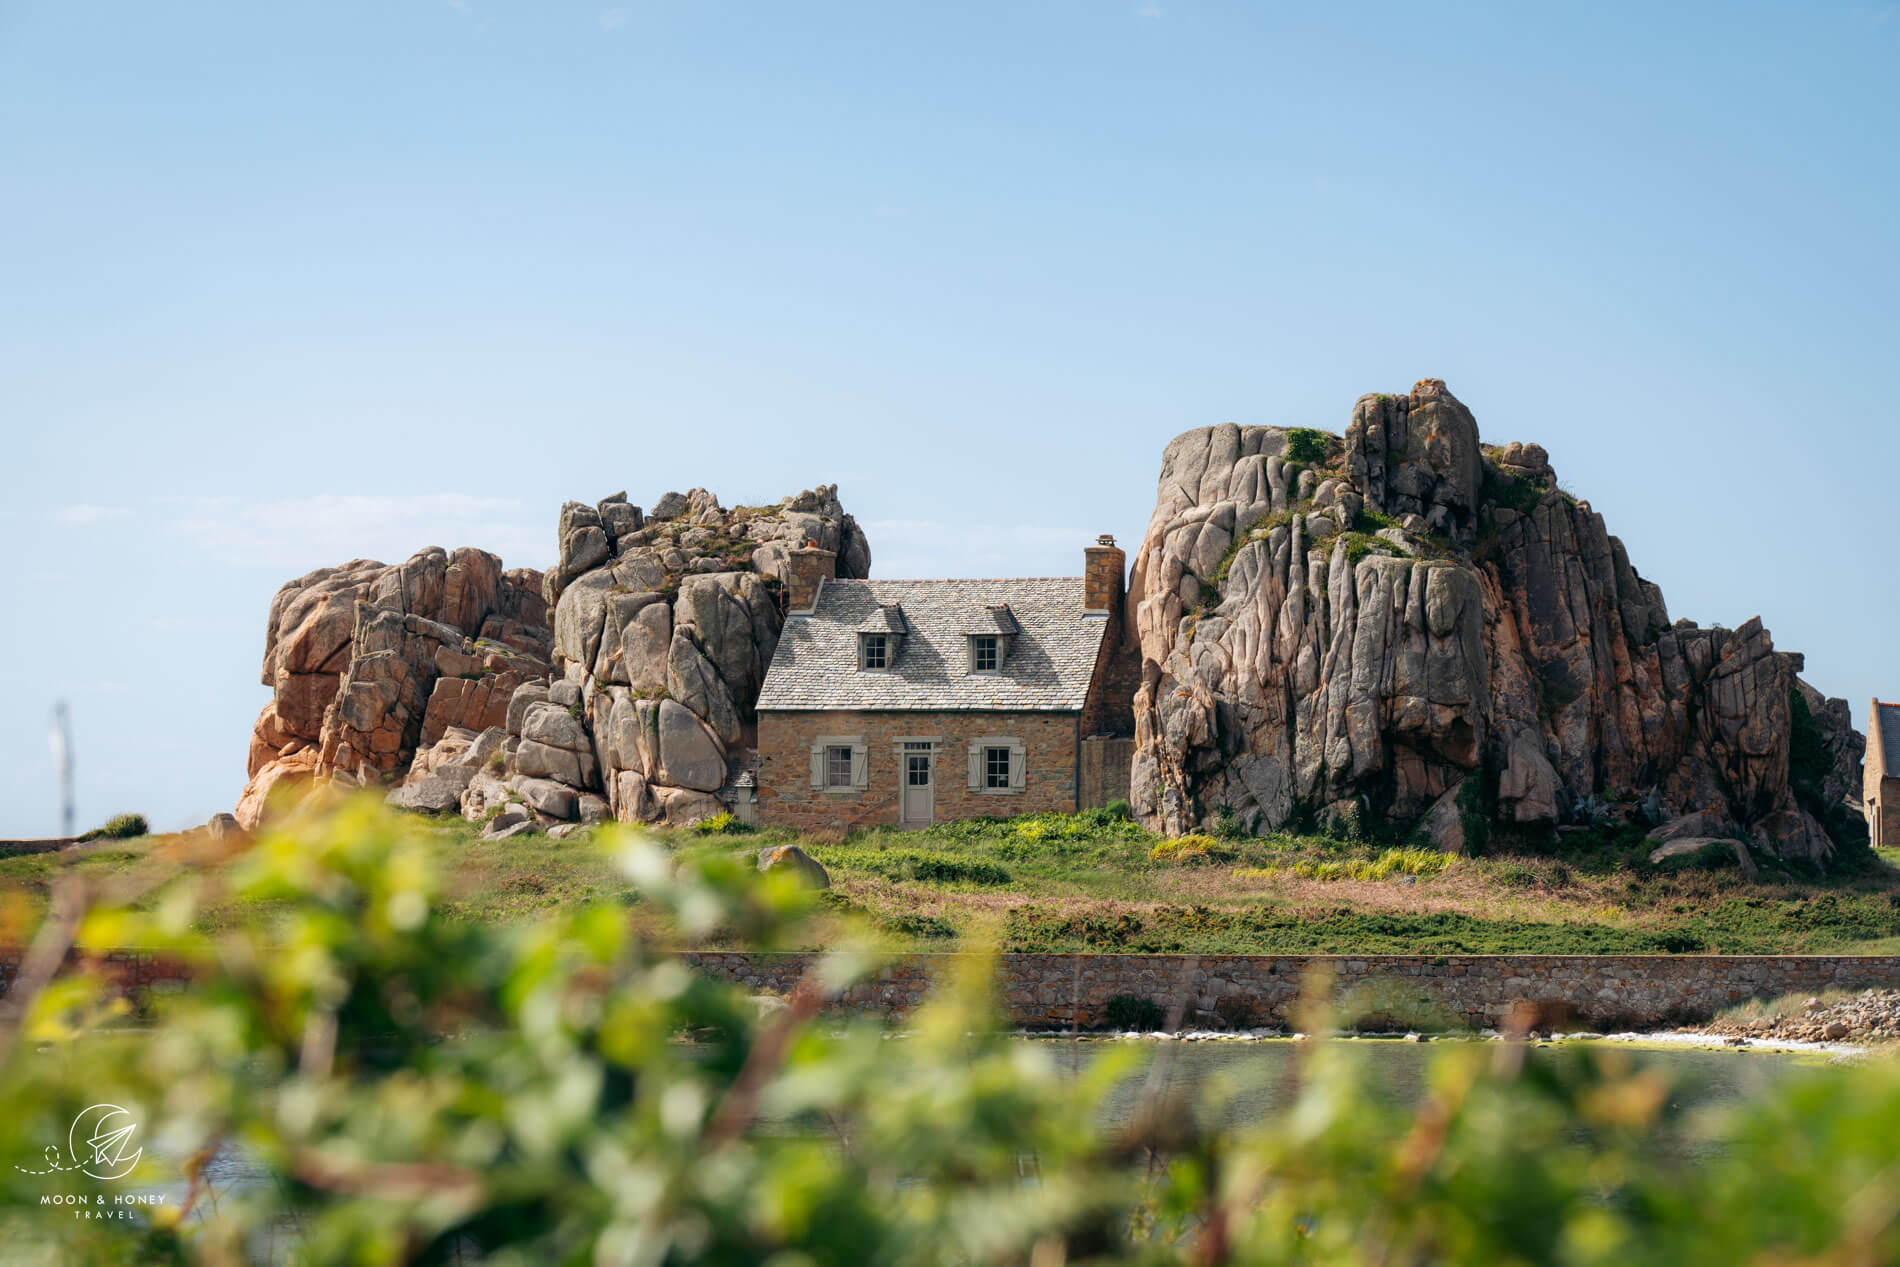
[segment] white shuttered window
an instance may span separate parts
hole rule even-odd
[[[1025,788],[1026,750],[1022,740],[1009,736],[980,736],[970,741],[967,757],[967,786],[969,791],[982,794],[1007,794],[1020,792]]]
[[[868,749],[862,736],[819,736],[810,747],[810,783],[813,788],[836,793],[862,792],[868,785]]]

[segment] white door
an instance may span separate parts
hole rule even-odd
[[[934,766],[933,755],[928,745],[907,746],[903,755],[901,801],[901,825],[909,827],[923,827],[932,824],[934,812]]]

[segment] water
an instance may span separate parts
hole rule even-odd
[[[1104,1118],[1113,1125],[1125,1122],[1145,1097],[1156,1092],[1189,1097],[1212,1081],[1233,1088],[1225,1106],[1228,1125],[1256,1121],[1289,1104],[1296,1094],[1295,1062],[1312,1052],[1312,1044],[1288,1040],[1187,1042],[1136,1040],[1140,1068],[1106,1098]],[[1586,1046],[1628,1061],[1632,1070],[1657,1069],[1667,1076],[1673,1089],[1668,1104],[1671,1114],[1752,1097],[1818,1058],[1806,1053],[1641,1046],[1627,1043],[1582,1040],[1533,1048],[1525,1054],[1528,1061],[1574,1058],[1577,1048]],[[1361,1064],[1367,1093],[1402,1108],[1423,1100],[1430,1063],[1450,1043],[1363,1039],[1340,1043],[1332,1054]],[[1031,1040],[1048,1049],[1061,1068],[1081,1070],[1106,1053],[1131,1044],[1096,1041],[1073,1042],[1054,1038]],[[1498,1049],[1496,1043],[1476,1044],[1487,1054]],[[1149,1076],[1158,1070],[1158,1083],[1152,1090]]]
[[[1256,1121],[1285,1106],[1298,1094],[1293,1064],[1314,1048],[1298,1041],[1266,1041],[1259,1043],[1186,1043],[1139,1041],[1140,1071],[1113,1090],[1104,1109],[1109,1122],[1121,1123],[1150,1090],[1150,1074],[1159,1068],[1159,1090],[1187,1096],[1214,1080],[1234,1087],[1226,1109],[1229,1123]],[[1749,1098],[1816,1059],[1808,1054],[1762,1050],[1663,1049],[1620,1043],[1587,1043],[1638,1069],[1661,1069],[1673,1088],[1669,1107],[1677,1111]],[[1366,1074],[1366,1092],[1400,1108],[1422,1101],[1431,1063],[1450,1043],[1405,1043],[1396,1039],[1355,1039],[1337,1046],[1335,1056],[1358,1062]],[[1082,1069],[1125,1043],[1029,1039],[1050,1050],[1061,1069]],[[1585,1041],[1528,1049],[1526,1061],[1570,1058]],[[1482,1043],[1479,1050],[1497,1051],[1496,1043]]]

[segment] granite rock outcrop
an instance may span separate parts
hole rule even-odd
[[[316,571],[283,586],[272,603],[262,676],[273,695],[253,728],[247,784],[236,817],[250,829],[285,785],[324,782],[386,787],[391,804],[420,812],[458,812],[509,832],[606,818],[682,825],[719,813],[732,780],[755,761],[755,703],[783,621],[781,595],[792,549],[811,543],[836,552],[838,576],[868,576],[869,543],[830,485],[767,506],[725,508],[705,489],[666,494],[646,513],[619,492],[594,505],[569,502],[558,515],[559,562],[548,573],[506,569],[486,551],[431,548],[394,567],[362,559]]]
[[[603,818],[684,826],[727,810],[735,778],[756,764],[755,704],[783,622],[781,594],[793,548],[810,543],[835,551],[840,576],[867,576],[871,559],[864,533],[839,503],[835,487],[824,485],[765,507],[724,507],[705,489],[665,494],[648,513],[618,493],[594,505],[570,502],[561,509],[557,526],[561,560],[544,577],[542,595],[551,610],[551,661],[546,679],[521,682],[497,713],[499,770],[472,778],[460,808],[471,819],[495,818],[504,806],[525,806],[542,826]]]
[[[1840,804],[1857,784],[1862,744],[1845,705],[1801,682],[1802,656],[1777,650],[1758,618],[1729,630],[1670,620],[1660,589],[1639,574],[1599,514],[1558,486],[1546,452],[1537,444],[1482,445],[1475,416],[1438,381],[1425,379],[1406,395],[1367,395],[1355,403],[1345,433],[1229,424],[1187,432],[1166,446],[1155,509],[1130,578],[1127,615],[1144,660],[1130,801],[1145,822],[1175,834],[1234,815],[1253,828],[1369,821],[1417,829],[1446,848],[1478,848],[1492,831],[1554,831],[1622,817],[1659,822],[1706,811],[1732,836],[1784,857],[1823,865],[1854,831]]]
[[[367,784],[384,783],[408,770],[418,749],[431,747],[452,728],[480,732],[495,724],[517,684],[547,676],[552,645],[539,571],[503,568],[497,556],[472,548],[449,552],[432,546],[397,566],[361,559],[310,573],[282,586],[271,605],[262,674],[273,695],[253,727],[247,769],[249,779],[236,812],[245,828],[255,828],[273,791],[287,782],[317,780]]]

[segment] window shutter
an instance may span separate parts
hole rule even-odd
[[[1025,785],[1025,748],[1020,741],[1012,741],[1010,745],[1009,766],[1009,785],[1012,790],[1022,790]]]
[[[971,742],[968,748],[968,761],[967,765],[968,789],[973,792],[982,790],[983,784],[983,746],[980,740]]]
[[[825,769],[824,771],[825,751],[823,745],[815,745],[810,748],[810,785],[814,788],[820,788],[824,785]]]
[[[853,787],[859,789],[868,787],[868,749],[864,743],[853,743],[851,750],[851,774]]]

